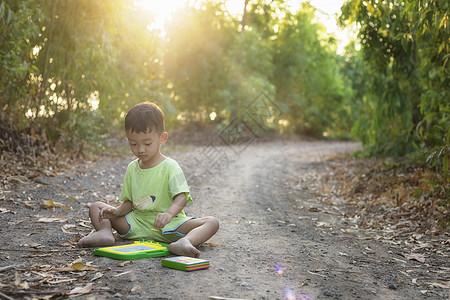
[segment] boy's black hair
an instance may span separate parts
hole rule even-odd
[[[134,132],[138,133],[143,132],[151,132],[155,129],[157,133],[162,134],[165,129],[164,114],[160,107],[153,103],[149,102],[143,102],[136,105],[131,109],[130,109],[125,118],[125,132]]]

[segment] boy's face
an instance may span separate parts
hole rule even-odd
[[[158,164],[161,157],[160,151],[160,147],[166,142],[168,133],[164,132],[160,134],[154,130],[151,132],[142,132],[138,133],[129,131],[127,131],[126,135],[132,152],[136,157],[140,159],[141,163],[141,167],[148,168],[153,167]]]

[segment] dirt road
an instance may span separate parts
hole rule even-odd
[[[220,220],[221,226],[218,234],[201,247],[202,257],[211,260],[211,269],[189,273],[161,267],[161,258],[145,259],[125,263],[107,258],[93,256],[90,249],[81,250],[73,247],[73,241],[90,232],[86,204],[100,199],[115,204],[128,160],[133,158],[101,161],[63,170],[49,170],[47,175],[28,180],[19,177],[14,183],[6,184],[2,191],[0,268],[1,292],[7,298],[45,298],[62,299],[72,295],[82,299],[230,299],[449,299],[448,289],[427,289],[414,280],[414,274],[426,265],[416,260],[408,260],[399,254],[401,245],[381,242],[357,226],[357,221],[344,213],[345,204],[337,202],[332,204],[319,201],[320,185],[317,180],[328,171],[326,159],[331,156],[356,150],[360,145],[353,143],[327,142],[272,142],[268,143],[254,143],[244,149],[229,147],[195,147],[167,154],[180,162],[190,183],[195,201],[185,209],[188,215],[197,216],[214,215]],[[435,263],[435,270],[448,270],[449,264],[440,269],[440,263]]]

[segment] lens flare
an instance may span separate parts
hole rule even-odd
[[[284,270],[282,265],[276,265],[275,268],[276,272],[281,275],[282,273],[283,275]]]
[[[286,300],[296,300],[295,297],[294,289],[290,287],[286,288],[285,287],[284,293],[286,297]]]
[[[312,300],[312,298],[309,294],[305,293],[296,293],[294,288],[290,287],[288,287],[284,289],[284,294],[286,298],[284,299],[289,300]]]
[[[308,294],[304,293],[300,293],[296,295],[296,300],[312,300],[312,297]]]

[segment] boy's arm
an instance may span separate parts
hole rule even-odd
[[[123,202],[117,207],[113,208],[109,207],[105,207],[100,210],[99,213],[99,218],[100,220],[105,219],[109,219],[126,215],[127,214],[132,211],[132,202],[128,200],[127,200]]]
[[[186,197],[186,193],[180,193],[173,197],[173,201],[170,207],[163,213],[158,214],[155,219],[154,226],[154,228],[158,228],[156,229],[162,228],[168,224],[171,221],[173,217],[177,216],[183,209],[186,205],[187,201]]]
[[[131,201],[129,200],[125,200],[127,201],[123,201],[116,209],[117,210],[116,212],[117,216],[123,216],[131,212],[132,210],[132,205],[133,205]]]

